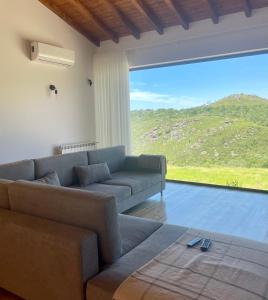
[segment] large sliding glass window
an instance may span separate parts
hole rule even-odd
[[[168,179],[260,189],[268,189],[268,54],[255,55],[211,61],[141,70],[131,72],[131,110],[132,144],[133,154],[149,153],[166,155],[168,162]]]

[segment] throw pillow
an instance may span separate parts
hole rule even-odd
[[[110,171],[106,162],[104,163],[95,164],[84,166],[79,166],[75,167],[75,171],[78,177],[80,184],[80,186],[85,186],[89,185],[93,183],[101,182],[112,178],[111,177]]]
[[[34,180],[34,182],[43,184],[47,184],[57,186],[61,186],[59,178],[57,172],[53,171],[54,172],[49,173],[45,176],[37,180]]]

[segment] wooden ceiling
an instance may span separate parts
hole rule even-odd
[[[124,36],[132,35],[138,40],[142,33],[153,30],[157,31],[160,35],[164,33],[166,28],[172,26],[181,26],[188,31],[192,24],[190,23],[205,19],[210,19],[215,24],[220,23],[220,16],[243,11],[246,17],[251,17],[253,9],[260,8],[268,6],[268,0],[38,0],[55,13],[70,25],[81,33],[97,46],[100,46],[100,41],[111,40],[118,44],[120,38]]]

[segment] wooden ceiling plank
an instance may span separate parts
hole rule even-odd
[[[147,18],[147,19],[152,25],[159,34],[163,34],[164,33],[163,28],[163,26],[160,21],[158,17],[152,10],[144,1],[145,0],[132,0],[132,2],[134,5],[140,12],[143,16]]]
[[[176,14],[180,22],[180,23],[185,30],[188,30],[189,28],[189,23],[186,17],[179,6],[178,5],[174,0],[165,0],[166,5]]]
[[[69,0],[69,3],[73,5],[79,12],[79,13],[87,19],[89,19],[91,20],[105,33],[116,43],[120,42],[119,41],[119,38],[117,34],[112,30],[96,15],[87,7],[78,0]]]
[[[130,33],[137,39],[140,39],[140,32],[139,30],[132,22],[122,11],[121,9],[114,4],[113,4],[108,0],[104,0],[104,1],[114,13],[121,21],[127,28]]]
[[[219,22],[219,15],[213,2],[213,0],[207,0],[208,7],[211,15],[211,18],[214,24],[218,24]]]
[[[54,4],[52,0],[39,0],[39,2],[40,2],[45,6],[68,24],[79,32],[84,36],[91,42],[98,47],[100,47],[100,39],[98,38],[89,31],[88,30],[84,30],[82,27],[72,20],[72,18],[70,17],[61,10],[58,6]]]
[[[250,1],[251,0],[242,0],[243,4],[243,6],[246,17],[251,17],[252,15],[252,7]]]

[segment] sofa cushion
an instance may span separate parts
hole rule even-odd
[[[139,156],[126,156],[126,157],[123,170],[128,171],[138,171],[139,169]]]
[[[62,186],[68,186],[78,184],[78,178],[74,171],[74,167],[80,165],[88,165],[88,161],[87,152],[70,153],[69,154],[59,155],[43,158],[37,159],[34,160],[35,164],[36,174],[36,178],[41,178],[45,176],[49,173],[55,171],[57,172],[60,182]]]
[[[14,211],[40,217],[54,221],[79,227],[88,229],[97,233],[98,237],[98,245],[100,252],[101,261],[105,263],[113,263],[121,254],[121,241],[118,222],[118,217],[116,203],[114,197],[99,193],[86,191],[35,183],[26,181],[18,181],[8,185],[8,189],[10,209]]]
[[[79,166],[75,167],[75,171],[79,179],[80,186],[84,187],[85,186],[95,183],[104,181],[108,179],[111,179],[111,174],[106,162],[104,163],[95,164],[84,166]]]
[[[103,162],[107,162],[107,164],[111,173],[124,169],[123,168],[125,160],[125,147],[123,146],[116,146],[114,147],[100,149],[88,151],[88,158],[89,164],[97,164]]]
[[[167,225],[165,224],[153,233],[139,245],[104,270],[88,281],[86,295],[87,293],[87,300],[111,300],[115,291],[122,282],[135,271],[148,262],[178,239],[188,228],[172,225]]]
[[[131,189],[132,194],[134,194],[142,191],[146,189],[151,187],[151,186],[160,182],[161,182],[161,176],[159,173],[133,172],[127,171],[123,171],[121,172],[117,172],[112,174],[112,179],[102,182],[105,184],[110,185],[114,185],[129,186]]]
[[[72,188],[81,189],[93,192],[98,192],[103,193],[107,195],[115,197],[118,203],[119,202],[123,201],[128,198],[131,197],[131,190],[130,188],[126,186],[122,186],[108,185],[100,183],[95,183],[84,187],[76,186],[72,186]]]
[[[4,164],[0,165],[0,179],[17,180],[21,180],[19,179],[26,180],[34,180],[35,178],[35,174],[34,161],[32,160],[22,160],[24,161],[13,162],[15,163]]]
[[[48,184],[57,186],[61,186],[58,175],[57,176],[57,172],[53,171],[54,172],[49,173],[45,176],[41,178],[34,181],[34,182],[44,184]]]
[[[0,179],[0,208],[9,209],[9,205],[8,188],[8,184],[12,183],[13,181],[2,179]]]
[[[122,255],[124,255],[137,246],[147,238],[155,231],[163,225],[162,223],[157,221],[125,215],[119,214],[119,228],[121,236],[122,248]]]

